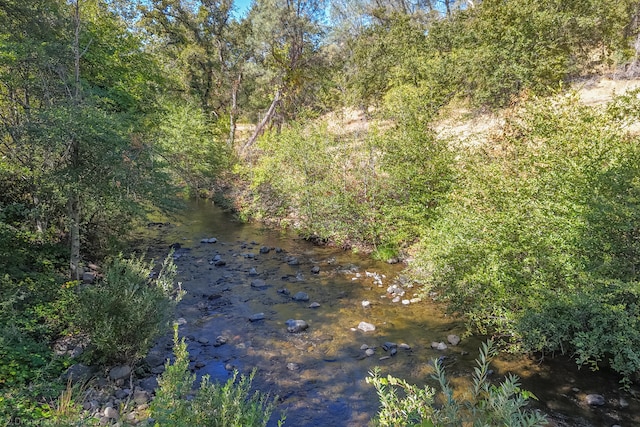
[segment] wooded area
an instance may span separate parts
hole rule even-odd
[[[127,274],[146,285],[147,264],[141,259],[126,260],[116,254],[127,249],[127,236],[153,210],[179,209],[183,197],[214,197],[236,210],[240,218],[290,224],[305,237],[370,251],[381,259],[413,260],[408,266],[414,281],[435,294],[468,323],[471,331],[491,334],[513,348],[545,354],[569,352],[579,364],[611,367],[628,387],[640,371],[640,145],[634,126],[640,115],[638,92],[622,94],[606,105],[586,106],[569,90],[572,83],[602,76],[639,77],[640,3],[636,1],[496,0],[255,0],[244,16],[230,0],[0,0],[0,415],[0,419],[54,417],[56,409],[45,405],[65,387],[53,381],[71,361],[54,356],[51,346],[62,337],[77,335],[96,339],[91,312],[82,309],[82,277],[90,263],[114,262],[111,293]],[[470,146],[438,135],[436,125],[457,109],[473,115],[499,111],[505,121],[484,144]],[[335,132],[330,118],[354,112],[364,125],[353,131]],[[157,328],[139,331],[126,360],[134,363]],[[178,294],[166,282],[142,299],[171,302]],[[123,355],[104,347],[88,357],[93,363],[112,364]]]

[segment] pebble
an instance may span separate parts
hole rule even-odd
[[[360,348],[362,350],[366,350],[370,347],[366,344],[362,344]]]
[[[131,367],[127,365],[120,365],[122,366],[117,366],[111,369],[109,373],[109,375],[110,379],[116,381],[120,379],[125,379],[129,377],[132,371]]]
[[[309,301],[309,299],[310,299],[308,294],[304,292],[298,292],[291,298],[295,301]]]
[[[298,320],[290,319],[285,322],[287,326],[287,331],[291,333],[297,333],[305,331],[309,326],[307,322],[303,320]]]
[[[314,274],[319,274],[320,272],[320,267],[318,266],[314,266],[313,268],[312,266],[311,272]]]
[[[294,371],[299,369],[299,365],[296,363],[291,362],[287,364],[287,369],[291,371]]]
[[[364,332],[370,332],[376,330],[375,325],[372,324],[367,322],[366,322],[363,321],[359,323],[358,328],[358,329],[363,331]]]
[[[367,356],[371,356],[375,354],[375,350],[371,348],[367,348],[365,351],[365,353]]]
[[[264,280],[260,279],[256,279],[251,282],[251,287],[255,289],[262,289],[260,290],[267,288],[268,286]]]
[[[367,300],[363,300],[361,304],[363,308],[367,308],[371,306],[371,302]]]
[[[432,342],[431,344],[431,348],[439,350],[445,350],[448,348],[447,345],[443,342]]]
[[[117,410],[112,407],[107,407],[104,409],[103,416],[109,419],[119,419],[119,414]]]
[[[602,395],[596,394],[587,394],[585,398],[586,403],[591,406],[604,406],[606,402],[605,403],[605,399]]]
[[[262,246],[259,251],[261,252],[259,253],[266,254],[270,252],[270,248],[266,246]]]
[[[256,313],[252,315],[249,317],[249,321],[254,322],[262,320],[266,319],[265,318],[265,314],[262,312],[258,313]]]
[[[321,305],[317,302],[314,302],[312,303],[307,307],[312,308],[319,308],[320,306]]]
[[[460,337],[454,334],[451,334],[447,336],[447,341],[453,346],[457,346],[460,342]]]

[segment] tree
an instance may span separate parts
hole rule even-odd
[[[234,142],[236,119],[239,113],[238,96],[249,51],[245,42],[247,35],[247,22],[232,20],[233,2],[230,0],[201,0],[194,2],[182,0],[154,0],[142,7],[144,17],[144,24],[151,33],[159,37],[159,42],[156,48],[160,55],[168,58],[171,65],[177,67],[177,80],[182,80],[181,87],[176,88],[177,91],[185,91],[192,97],[198,99],[204,112],[220,120],[227,114],[229,118],[229,133],[228,142],[231,147]]]
[[[324,33],[322,22],[325,4],[323,0],[261,0],[255,2],[247,18],[251,22],[252,32],[253,60],[261,67],[259,79],[267,89],[266,94],[271,99],[267,112],[252,136],[244,145],[244,149],[249,148],[263,131],[266,126],[273,121],[277,112],[280,124],[286,119],[294,119],[307,103],[308,98],[313,91],[309,91],[315,69],[321,64],[320,56],[321,38]]]
[[[6,23],[1,37],[5,48],[0,63],[3,85],[0,91],[1,150],[6,160],[2,166],[10,175],[24,184],[21,199],[5,200],[5,203],[24,203],[35,219],[36,229],[44,232],[46,224],[56,224],[69,232],[71,277],[78,278],[80,273],[81,245],[87,243],[83,237],[88,225],[97,218],[104,221],[108,206],[118,206],[117,211],[134,212],[132,202],[153,197],[154,166],[152,146],[144,138],[145,99],[152,98],[147,82],[155,80],[150,59],[141,52],[139,41],[108,8],[104,2],[97,0],[78,0],[71,3],[55,0],[41,0],[27,5],[10,1],[4,2],[0,19]]]

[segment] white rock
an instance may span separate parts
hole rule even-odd
[[[359,329],[365,332],[368,332],[373,331],[376,329],[374,325],[363,321],[359,323],[358,328]]]
[[[361,303],[362,307],[365,308],[370,307],[371,303],[371,302],[367,300],[363,300]]]

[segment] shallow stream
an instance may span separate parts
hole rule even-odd
[[[448,335],[464,336],[463,322],[446,316],[443,309],[429,300],[407,304],[392,301],[386,288],[401,281],[402,266],[373,261],[367,257],[333,248],[318,246],[289,234],[235,221],[232,217],[206,202],[194,203],[167,224],[149,226],[144,236],[150,255],[160,258],[167,253],[171,244],[180,244],[175,256],[181,282],[187,294],[178,306],[176,317],[186,321],[179,330],[187,339],[193,370],[200,376],[207,374],[215,380],[226,381],[235,367],[244,374],[258,368],[253,387],[279,396],[278,411],[286,411],[286,426],[366,426],[379,407],[375,389],[364,380],[374,367],[417,384],[428,382],[431,360],[443,356],[448,374],[454,386],[464,387],[468,381],[483,337],[467,337],[454,347],[447,342]],[[618,379],[613,373],[578,370],[574,362],[563,358],[540,363],[530,357],[503,355],[492,363],[496,383],[508,373],[518,374],[525,389],[532,391],[540,399],[533,405],[552,416],[554,426],[640,426],[640,404],[633,394],[618,390]],[[289,333],[285,322],[289,319],[304,320],[310,326],[303,333]],[[607,400],[603,407],[590,407],[584,401],[588,393],[600,393]],[[169,351],[172,336],[166,335],[153,351]],[[364,332],[357,327],[361,321],[373,324],[375,331]],[[382,347],[386,343],[402,344],[394,355]],[[309,301],[296,301],[292,298],[298,292],[308,293]],[[432,342],[447,344],[447,350],[432,349]],[[415,289],[407,288],[403,299],[413,299]],[[250,321],[251,316],[263,313],[265,319]],[[374,355],[366,356],[365,347],[374,350]],[[216,243],[201,243],[208,238],[215,238]],[[276,425],[277,412],[269,425]]]

